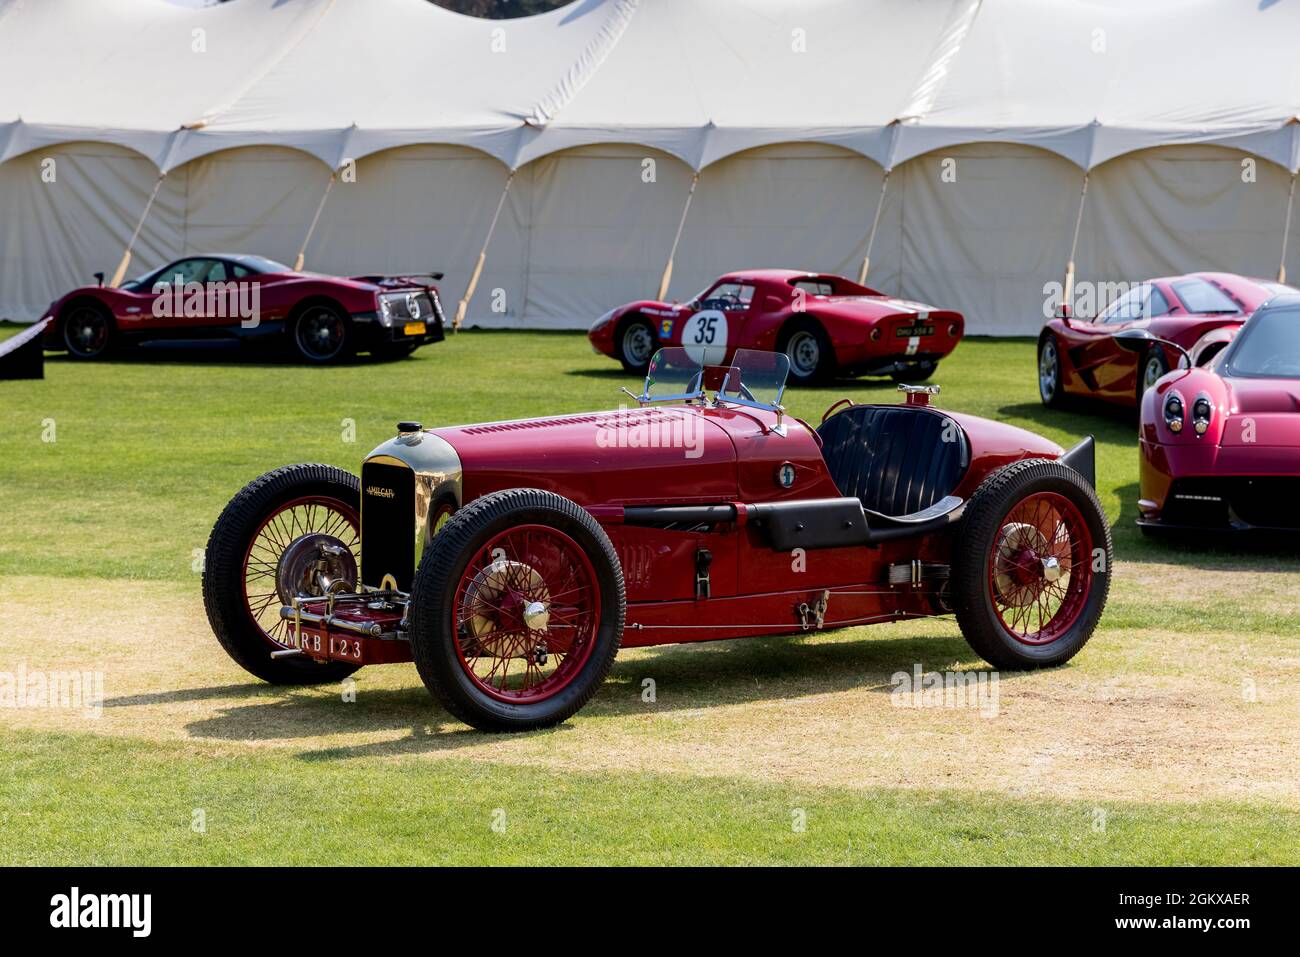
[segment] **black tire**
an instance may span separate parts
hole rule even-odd
[[[788,381],[799,386],[827,382],[835,376],[837,366],[832,343],[820,323],[810,318],[795,318],[785,325],[778,340],[777,350],[787,355],[790,363]]]
[[[616,330],[614,342],[617,355],[624,370],[642,376],[647,373],[650,360],[658,348],[658,338],[653,324],[645,316],[635,315],[622,320]]]
[[[624,625],[625,595],[621,564],[607,535],[591,515],[575,503],[551,492],[534,489],[509,489],[485,495],[451,515],[418,568],[412,598],[410,628],[412,652],[419,673],[427,688],[452,715],[482,731],[520,731],[552,726],[569,718],[591,698],[607,675],[618,650]],[[470,561],[495,535],[519,524],[541,524],[557,529],[578,543],[590,558],[600,587],[601,602],[599,622],[590,654],[569,683],[542,701],[522,704],[498,700],[485,692],[469,677],[455,646],[452,617],[456,591]]]
[[[1044,405],[1050,408],[1062,408],[1066,403],[1066,397],[1062,386],[1061,375],[1060,344],[1053,334],[1048,333],[1040,338],[1037,351],[1037,364],[1040,399]]]
[[[95,360],[107,356],[112,349],[115,331],[113,319],[109,311],[99,303],[82,301],[71,306],[61,323],[61,338],[69,356],[81,360]]]
[[[318,663],[305,657],[272,659],[269,654],[276,647],[254,621],[244,600],[244,558],[262,521],[278,507],[302,496],[322,496],[336,499],[359,514],[360,502],[359,478],[340,469],[320,464],[302,464],[283,467],[266,473],[243,488],[226,506],[212,529],[206,548],[202,586],[205,607],[214,635],[233,660],[251,674],[273,684],[300,685],[338,681],[355,672],[360,666],[342,662]]]
[[[893,371],[890,375],[891,379],[897,383],[904,384],[918,384],[928,380],[936,373],[938,362],[926,360],[914,363],[905,369]]]
[[[1055,461],[1029,458],[1004,467],[987,476],[968,503],[955,537],[951,565],[953,605],[960,628],[973,650],[994,667],[1010,670],[1029,669],[1062,665],[1081,650],[1093,633],[1105,607],[1113,564],[1113,548],[1109,524],[1093,488],[1077,472]],[[1041,492],[1057,493],[1075,505],[1087,526],[1092,547],[1088,556],[1087,592],[1076,615],[1059,637],[1042,644],[1026,644],[1011,635],[994,606],[990,566],[994,547],[1004,533],[1004,523],[1014,506],[1029,496]],[[1095,555],[1098,548],[1104,549],[1104,556]]]
[[[322,365],[344,361],[355,353],[354,337],[350,318],[336,306],[322,302],[312,302],[299,309],[288,324],[288,335],[291,348],[298,357],[309,364]]]
[[[1162,348],[1154,344],[1147,352],[1138,366],[1136,376],[1136,399],[1138,408],[1141,408],[1142,400],[1148,387],[1169,371],[1169,365]]]
[[[418,347],[419,343],[400,342],[396,343],[387,343],[373,347],[370,351],[372,356],[381,361],[396,361],[411,356]]]

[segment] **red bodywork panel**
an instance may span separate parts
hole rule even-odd
[[[713,290],[726,283],[753,287],[753,296],[746,307],[732,310],[708,310],[695,305],[643,300],[614,309],[588,332],[589,338],[597,352],[617,357],[616,333],[623,318],[639,313],[653,323],[658,347],[704,345],[726,347],[724,362],[730,361],[736,349],[776,351],[785,324],[797,318],[815,319],[830,338],[838,368],[849,373],[892,358],[927,357],[936,361],[950,354],[964,335],[964,320],[960,312],[939,309],[919,303],[895,299],[839,276],[780,269],[762,269],[723,274],[698,301],[707,300]],[[795,284],[800,282],[828,284],[834,294],[816,294]],[[929,334],[914,336],[898,332],[918,325],[930,330]],[[705,328],[704,313],[720,314],[721,322]]]
[[[429,430],[454,447],[463,468],[463,504],[500,489],[527,487],[550,490],[582,505],[602,524],[617,552],[624,575],[627,609],[623,646],[689,642],[799,631],[798,606],[812,604],[827,590],[836,589],[824,623],[829,628],[936,613],[943,610],[933,585],[888,585],[888,565],[915,560],[947,564],[952,546],[952,526],[937,534],[893,540],[876,545],[809,549],[801,556],[773,549],[740,510],[736,521],[683,530],[623,524],[624,507],[756,503],[840,497],[811,426],[786,416],[784,436],[776,431],[776,413],[725,406],[674,405]],[[969,466],[952,493],[967,499],[992,470],[1025,457],[1059,458],[1061,447],[1024,430],[977,417],[937,412],[957,423],[969,444]],[[695,556],[700,547],[711,551],[710,596],[696,599]],[[394,651],[390,640],[360,638],[361,645],[385,646],[339,660],[365,661]],[[777,474],[785,462],[796,467],[793,487],[781,487]],[[327,639],[324,652],[306,648],[314,657],[331,657]],[[323,632],[304,627],[304,633],[329,639]]]
[[[1171,308],[1168,314],[1146,319],[1105,322],[1055,318],[1048,321],[1042,335],[1052,334],[1058,339],[1059,347],[1061,386],[1067,394],[1093,398],[1128,407],[1136,406],[1138,368],[1141,361],[1139,354],[1120,348],[1114,341],[1114,334],[1124,329],[1143,328],[1159,338],[1172,341],[1197,356],[1204,339],[1226,344],[1254,310],[1277,294],[1257,280],[1226,273],[1202,272],[1147,281],[1165,298]],[[1203,314],[1192,312],[1180,299],[1174,284],[1188,279],[1203,279],[1224,292],[1240,307],[1234,314]],[[1177,351],[1164,347],[1166,364],[1172,369],[1178,368],[1180,357]]]

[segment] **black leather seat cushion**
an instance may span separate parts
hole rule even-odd
[[[859,498],[866,509],[889,515],[904,515],[930,507],[956,489],[970,462],[967,441],[962,429],[938,411],[919,407],[859,405],[850,407],[828,418],[817,430],[823,441],[822,455],[841,494]]]

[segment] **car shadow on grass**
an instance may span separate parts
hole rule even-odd
[[[894,673],[911,673],[917,664],[924,670],[987,670],[959,635],[929,635],[808,643],[801,634],[729,641],[655,647],[617,659],[608,678],[580,714],[583,721],[691,712],[761,701],[793,700],[822,694],[857,690],[866,693],[891,692]],[[364,671],[358,674],[355,701],[345,702],[335,686],[287,690],[264,686],[260,700],[223,707],[216,715],[191,722],[184,729],[193,738],[255,742],[309,742],[322,737],[404,731],[404,737],[382,741],[322,747],[297,754],[302,761],[325,761],[455,750],[509,738],[476,731],[459,722],[434,701],[421,684],[367,691]],[[531,736],[559,733],[573,726],[568,722],[558,728],[527,733]],[[654,701],[645,700],[646,678],[653,680]]]
[[[1037,402],[1025,402],[1001,406],[997,411],[1001,417],[1030,421],[1037,427],[1058,430],[1081,436],[1091,434],[1097,441],[1127,445],[1137,454],[1137,416],[1134,410],[1106,403],[1078,399],[1061,408],[1049,408]]]
[[[217,699],[246,698],[256,697],[265,692],[269,685],[259,681],[250,681],[246,683],[182,689],[126,695],[105,699],[102,703],[103,708],[118,708],[141,707],[162,704],[173,704]]]

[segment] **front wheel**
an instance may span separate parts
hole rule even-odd
[[[1011,464],[989,475],[971,498],[957,532],[952,559],[952,590],[957,621],[973,650],[996,668],[1027,669],[1059,665],[1073,657],[1092,636],[1106,603],[1113,557],[1110,529],[1094,490],[1077,472],[1053,460],[1029,459]]]
[[[86,360],[101,358],[109,352],[113,334],[113,320],[105,309],[97,305],[82,304],[73,309],[63,321],[62,335],[69,357]]]
[[[647,373],[650,361],[657,348],[657,340],[654,329],[647,319],[638,316],[624,322],[617,331],[615,340],[619,360],[625,370],[643,376]]]
[[[290,649],[290,623],[281,619],[278,611],[295,597],[323,595],[334,580],[355,586],[360,557],[359,479],[341,469],[317,464],[300,464],[274,470],[249,483],[228,504],[214,525],[206,548],[202,584],[205,609],[214,634],[229,656],[249,673],[274,684],[312,684],[337,681],[356,671],[359,666],[341,662],[319,663],[303,656],[271,658],[271,652]]]
[[[485,495],[451,515],[418,568],[412,597],[411,646],[417,670],[430,691],[454,716],[483,731],[518,731],[550,726],[568,719],[591,698],[609,671],[621,640],[625,610],[624,584],[619,560],[607,535],[591,515],[575,503],[554,493],[533,489],[509,489]]]

